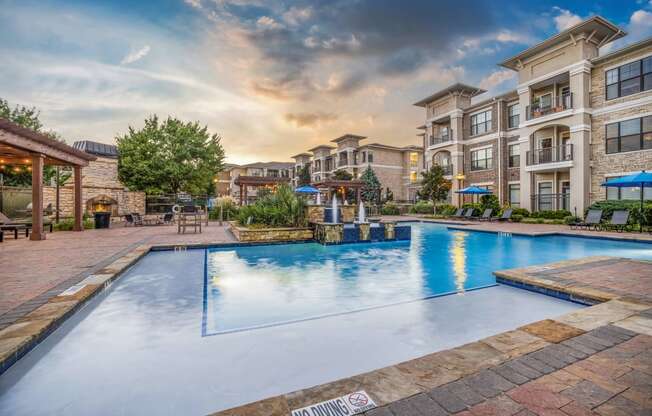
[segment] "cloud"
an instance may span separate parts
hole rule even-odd
[[[121,65],[127,65],[138,61],[145,57],[149,53],[151,49],[149,45],[144,45],[141,49],[132,51],[121,60]]]
[[[559,13],[558,15],[554,17],[555,24],[558,31],[562,31],[567,29],[579,23],[583,20],[580,16],[569,11],[569,10],[554,6],[553,9]]]
[[[493,89],[504,82],[516,78],[517,72],[507,69],[503,70],[498,70],[493,72],[489,75],[482,79],[479,84],[479,87],[483,89],[489,90]]]
[[[289,113],[285,114],[284,118],[288,123],[292,123],[298,127],[315,127],[323,123],[334,121],[338,119],[338,115],[331,113],[323,113],[319,112],[315,113],[307,113],[303,112],[301,113]]]

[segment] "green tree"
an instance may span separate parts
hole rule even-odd
[[[436,204],[439,202],[445,201],[451,188],[451,182],[444,177],[444,171],[442,167],[436,164],[433,164],[429,171],[425,172],[421,183],[422,187],[419,194],[422,199],[433,201],[433,208],[436,213]]]
[[[337,169],[333,174],[332,179],[337,180],[342,180],[349,181],[353,179],[353,175],[347,171],[342,169]]]
[[[139,130],[129,127],[129,133],[116,139],[119,151],[118,172],[120,181],[130,189],[153,193],[173,193],[186,192],[192,194],[204,193],[208,191],[212,180],[224,167],[224,153],[219,135],[209,133],[207,127],[201,127],[198,122],[184,122],[170,116],[162,123],[155,115],[145,120],[145,126]]]
[[[361,189],[361,198],[366,202],[380,203],[381,184],[372,168],[369,165],[362,174],[360,178],[364,183]]]
[[[7,100],[0,98],[0,117],[27,128],[42,134],[50,138],[55,141],[63,141],[55,131],[45,131],[39,118],[41,113],[34,107],[19,106],[11,107]],[[3,184],[9,186],[31,186],[31,172],[23,166],[16,166],[8,164],[2,167],[0,171],[3,175]],[[44,166],[43,183],[50,184],[52,179],[56,177],[56,168],[52,166]],[[61,174],[58,179],[60,187],[71,177]]]
[[[310,169],[308,165],[304,165],[299,171],[298,176],[298,186],[303,186],[312,184],[311,183],[311,178]]]

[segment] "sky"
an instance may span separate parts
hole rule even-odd
[[[600,14],[630,33],[609,47],[613,49],[652,36],[652,0],[507,2],[499,0],[414,1],[364,0],[263,1],[259,0],[163,0],[151,1],[119,0],[63,1],[0,0],[0,97],[14,104],[38,107],[45,127],[61,134],[69,143],[82,138],[111,144],[131,127],[140,128],[149,115],[170,116],[207,125],[212,133],[221,134],[228,162],[289,161],[291,156],[348,133],[370,137],[368,141],[403,146],[419,143],[416,127],[424,121],[424,110],[413,103],[457,81],[489,90],[480,99],[515,88],[517,74],[496,64],[590,15]]]

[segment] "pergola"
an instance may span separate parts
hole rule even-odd
[[[327,199],[330,200],[332,195],[333,190],[343,189],[346,196],[346,189],[353,189],[356,193],[356,201],[359,202],[361,189],[364,186],[365,182],[360,180],[326,180],[318,182],[311,185],[321,190],[326,188],[327,194]]]
[[[249,186],[256,187],[269,186],[273,186],[281,184],[290,182],[290,178],[281,177],[259,176],[247,176],[239,175],[234,182],[234,184],[240,186],[240,199],[239,204],[243,206],[243,201],[247,200],[247,189]]]
[[[81,172],[83,167],[88,165],[88,162],[96,159],[95,157],[30,129],[21,126],[0,117],[0,169],[4,169],[5,165],[27,165],[31,167],[32,181],[32,230],[30,240],[45,240],[43,229],[43,169],[45,165],[72,166],[74,171],[74,231],[83,231],[82,177]]]

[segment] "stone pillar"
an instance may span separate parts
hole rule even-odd
[[[531,151],[532,141],[530,128],[519,128],[520,141],[519,139],[520,165],[520,207],[532,211],[532,173],[526,171],[527,165],[527,156],[529,149]],[[518,88],[520,112],[520,122],[521,124],[527,121],[527,109],[531,101],[531,92],[529,87]]]
[[[46,236],[43,230],[43,178],[44,156],[39,154],[32,156],[32,231],[29,239],[34,241],[45,240]]]
[[[83,213],[82,190],[82,177],[81,173],[82,169],[81,166],[74,166],[73,171],[74,169],[74,222],[73,231],[83,231]]]
[[[370,239],[370,223],[361,223],[357,225],[359,225],[359,229],[360,233],[359,238],[360,241],[369,241]]]
[[[570,140],[572,147],[573,165],[570,169],[570,203],[569,207],[571,212],[581,217],[589,204],[590,194],[590,146],[589,141],[590,135],[590,131],[588,126],[579,129],[571,131]]]

